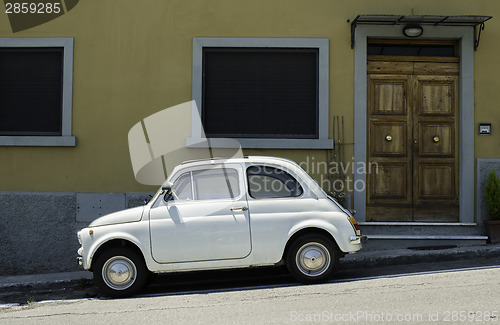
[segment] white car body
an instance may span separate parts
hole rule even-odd
[[[112,247],[126,246],[140,253],[148,270],[153,273],[264,266],[277,264],[283,260],[287,247],[295,237],[308,233],[318,233],[331,239],[338,248],[340,256],[360,250],[365,237],[360,234],[359,228],[350,214],[324,192],[318,185],[300,166],[289,160],[271,157],[246,157],[227,159],[215,159],[187,162],[176,167],[166,182],[146,205],[113,213],[96,220],[77,234],[81,245],[79,263],[87,270],[91,270],[95,264],[93,260],[95,256]],[[280,178],[287,187],[292,176],[299,185],[291,184],[290,189],[278,188],[276,193],[287,192],[287,197],[252,197],[267,195],[264,185],[271,187],[277,184],[267,183],[267,173],[272,176]],[[217,177],[223,173],[231,195],[224,196],[227,190]],[[170,188],[173,184],[187,184],[178,193]],[[166,200],[169,191],[174,191],[176,199]],[[210,197],[205,200],[202,195]],[[211,192],[206,191],[208,185]]]

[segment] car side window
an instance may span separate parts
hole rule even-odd
[[[284,170],[268,166],[252,166],[247,169],[247,176],[250,196],[254,198],[269,198],[292,197],[297,197],[303,194],[303,189],[296,179]]]
[[[225,168],[219,168],[221,169],[202,170],[193,172],[194,185],[195,191],[195,198],[198,200],[223,199],[234,199],[240,195],[240,191],[238,173],[235,169]]]
[[[172,190],[175,195],[170,197],[180,200],[200,200],[223,199],[234,199],[240,195],[240,184],[237,170],[229,168],[221,168],[217,169],[212,169],[200,170],[184,173],[174,182]],[[169,200],[166,195],[166,200]]]

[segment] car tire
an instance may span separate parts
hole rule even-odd
[[[99,255],[96,261],[95,267],[93,268],[94,280],[101,291],[107,295],[115,298],[126,297],[138,292],[144,287],[148,277],[149,272],[146,267],[142,256],[129,249],[123,248],[112,248]]]
[[[156,281],[158,277],[158,273],[149,272],[147,276],[147,278],[144,287],[148,287],[150,285],[155,281]]]
[[[330,278],[336,270],[339,263],[339,250],[334,242],[325,236],[318,234],[311,234],[300,237],[291,244],[288,250],[286,258],[286,262],[289,273],[300,282],[308,284],[313,283],[319,283],[324,282]]]

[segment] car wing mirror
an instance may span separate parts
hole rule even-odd
[[[162,191],[164,192],[163,197],[164,201],[166,202],[175,200],[176,197],[172,189],[173,186],[174,185],[169,182],[162,185]]]
[[[168,192],[170,192],[172,190],[172,186],[173,184],[169,182],[166,183],[162,185],[162,190]]]

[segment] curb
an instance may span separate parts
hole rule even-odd
[[[67,272],[43,274],[26,275],[16,276],[8,276],[0,277],[0,290],[4,291],[7,290],[17,290],[24,291],[36,288],[38,290],[50,289],[55,286],[59,286],[64,284],[69,285],[77,285],[82,283],[82,281],[88,281],[93,279],[91,272],[81,271],[76,272]]]
[[[461,247],[430,250],[415,250],[407,249],[390,251],[364,252],[346,256],[341,263],[348,268],[360,268],[380,266],[386,266],[436,262],[437,260],[442,261],[452,261],[479,258],[483,259],[500,257],[500,245],[488,245],[484,246]],[[381,252],[387,252],[381,256]]]

